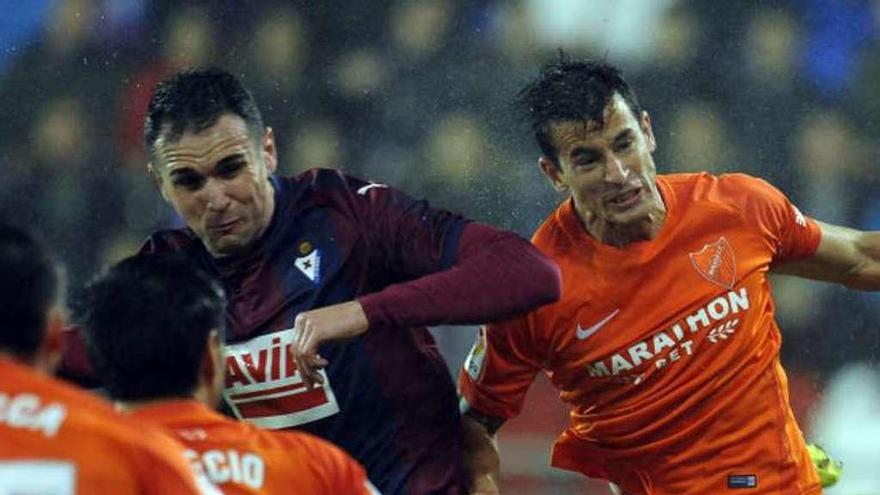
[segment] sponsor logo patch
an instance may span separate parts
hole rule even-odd
[[[388,186],[384,184],[375,183],[371,183],[357,189],[357,194],[362,196],[366,195],[369,190],[377,188],[387,188]]]
[[[486,331],[485,327],[480,327],[476,341],[471,350],[464,363],[464,368],[473,381],[478,381],[482,370],[482,366],[486,355],[487,343]]]
[[[746,475],[738,474],[736,475],[729,475],[727,481],[728,488],[733,489],[742,489],[757,488],[758,484],[756,475],[750,474]]]
[[[640,367],[649,364],[658,370],[693,355],[697,349],[697,338],[704,336],[712,344],[722,344],[732,338],[750,306],[747,288],[743,287],[736,291],[732,290],[707,302],[693,312],[685,315],[671,325],[647,338],[602,359],[586,365],[589,377],[621,377],[621,383],[641,383],[645,378],[646,369]]]
[[[584,340],[594,334],[613,318],[621,310],[615,309],[614,311],[597,323],[587,328],[582,328],[579,322],[577,325],[576,328],[576,337],[580,340]]]
[[[294,344],[293,329],[285,329],[277,332],[257,337],[248,341],[227,346],[225,399],[237,417],[262,428],[275,429],[292,427],[324,418],[339,413],[339,407],[328,377],[324,371],[320,371],[324,378],[324,384],[308,390],[300,375],[290,351]]]

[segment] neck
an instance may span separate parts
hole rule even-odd
[[[219,401],[218,394],[212,394],[208,385],[200,384],[191,396],[170,396],[146,399],[122,401],[116,401],[115,405],[118,410],[126,412],[131,412],[146,407],[163,404],[173,401],[195,401],[204,404],[212,404],[215,398]]]
[[[665,218],[665,211],[654,212],[646,219],[633,224],[618,224],[595,218],[583,222],[589,234],[600,242],[617,247],[623,247],[634,242],[651,240],[657,237]]]

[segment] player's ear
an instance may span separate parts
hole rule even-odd
[[[169,201],[167,195],[163,186],[164,184],[164,179],[155,167],[153,162],[148,162],[147,167],[147,171],[154,181],[162,196],[165,201]]]
[[[278,157],[277,156],[277,149],[274,137],[274,131],[271,127],[267,126],[264,132],[262,146],[262,150],[268,173],[271,174],[277,170]]]
[[[562,193],[568,191],[568,186],[562,179],[562,172],[558,163],[545,156],[541,156],[538,161],[538,165],[542,172],[548,179],[556,191]]]
[[[220,401],[224,387],[225,369],[225,349],[218,329],[212,329],[209,333],[208,337],[206,341],[200,371],[200,386],[204,391],[205,399],[211,407],[216,406]]]

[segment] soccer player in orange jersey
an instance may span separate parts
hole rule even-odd
[[[218,283],[180,256],[156,254],[130,258],[118,264],[91,284],[88,290],[85,324],[87,350],[98,375],[112,398],[138,421],[161,425],[172,432],[189,447],[191,460],[201,462],[208,477],[227,494],[378,494],[366,478],[364,469],[345,452],[320,438],[298,432],[267,431],[223,416],[212,409],[220,402],[224,387],[225,360],[223,343],[224,295]]]
[[[484,326],[459,378],[462,406],[472,438],[484,440],[521,409],[526,392],[536,373],[543,370],[572,409],[569,426],[554,443],[552,465],[614,482],[626,495],[817,494],[822,490],[790,406],[786,378],[779,359],[780,338],[768,276],[769,271],[840,283],[855,289],[880,290],[880,235],[822,223],[805,216],[778,190],[762,180],[740,174],[657,174],[652,155],[656,144],[649,117],[617,69],[604,63],[562,61],[546,68],[520,95],[541,149],[540,168],[558,191],[570,194],[535,233],[532,241],[559,264],[563,274],[563,297],[557,302],[513,319]],[[498,456],[493,448],[472,449],[470,460],[474,478],[487,494],[497,489]]]
[[[214,487],[198,485],[181,445],[165,435],[139,429],[128,419],[115,412],[110,404],[87,392],[77,389],[49,376],[60,358],[60,333],[63,323],[62,312],[57,302],[58,278],[54,264],[42,246],[26,232],[0,223],[0,381],[0,493],[22,495],[124,494],[182,494],[217,493]]]

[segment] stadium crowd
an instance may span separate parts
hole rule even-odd
[[[142,125],[154,84],[182,68],[218,65],[234,73],[251,89],[279,143],[279,174],[288,175],[323,166],[394,186],[475,219],[529,236],[559,201],[536,167],[538,152],[511,103],[514,95],[560,47],[573,56],[604,57],[623,68],[653,120],[659,171],[745,172],[770,180],[810,217],[867,230],[880,230],[879,97],[875,90],[880,73],[880,4],[875,1],[794,0],[748,3],[704,0],[598,1],[409,0],[366,2],[46,0],[8,3],[0,27],[0,185],[0,216],[37,228],[65,264],[73,291],[101,267],[133,253],[151,231],[183,224],[158,194],[146,168]],[[834,493],[861,493],[880,488],[880,479],[859,478],[860,466],[879,454],[880,422],[870,416],[879,407],[880,297],[782,277],[774,280],[793,404],[804,432],[844,458],[852,474]],[[517,443],[521,456],[542,469],[521,472],[547,481],[518,480],[524,493],[575,483],[544,470],[547,441],[533,443]],[[452,371],[457,372],[474,332],[453,331],[437,334]],[[543,433],[513,428],[507,434],[527,439]]]

